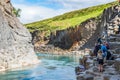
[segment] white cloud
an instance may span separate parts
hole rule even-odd
[[[61,8],[55,10],[55,8],[50,7],[46,6],[45,8],[45,6],[33,5],[31,2],[31,5],[26,3],[26,1],[24,0],[17,0],[22,3],[24,4],[14,3],[14,5],[13,3],[14,7],[19,8],[22,10],[20,20],[22,23],[27,23],[41,20],[52,17],[58,15],[62,14],[69,11],[78,9],[87,7],[96,5],[106,3],[113,1],[116,1],[114,0],[46,0],[49,2],[46,4],[51,3],[55,3],[61,5]]]
[[[20,8],[22,10],[21,13],[21,17],[19,18],[21,22],[26,23],[32,22],[45,19],[47,18],[54,17],[55,16],[66,12],[70,10],[64,10],[62,9],[56,10],[49,8],[40,6],[36,6],[22,5],[13,5],[17,8]]]
[[[75,10],[73,9],[78,9],[87,7],[101,4],[110,2],[115,1],[117,0],[49,0],[49,1],[58,3],[64,6],[64,8],[69,8]]]

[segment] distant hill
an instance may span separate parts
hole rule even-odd
[[[87,8],[73,11],[71,12],[66,13],[62,15],[61,15],[51,18],[44,20],[31,23],[27,24],[24,25],[30,30],[28,31],[32,32],[36,30],[44,31],[46,36],[49,35],[50,32],[53,31],[64,29],[68,28],[69,27],[74,27],[76,25],[80,24],[82,22],[86,21],[86,20],[91,18],[96,17],[96,18],[100,16],[104,9],[106,9],[106,8],[111,6],[117,4],[117,2],[111,2],[111,3],[100,5]]]

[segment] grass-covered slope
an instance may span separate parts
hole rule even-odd
[[[90,18],[96,17],[100,15],[103,11],[104,9],[113,5],[117,4],[117,2],[114,2],[110,3],[102,5],[95,6],[83,9],[70,12],[66,13],[62,15],[51,18],[44,20],[31,23],[27,24],[24,25],[31,31],[29,32],[31,32],[35,30],[39,30],[47,32],[47,34],[51,31],[53,31],[67,28],[68,27],[74,27],[74,26],[79,24],[84,21]]]

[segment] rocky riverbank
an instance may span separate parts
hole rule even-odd
[[[80,56],[87,55],[89,53],[91,53],[91,49],[85,48],[87,49],[81,50],[72,50],[74,51],[70,50],[65,50],[58,48],[60,47],[55,47],[52,45],[44,45],[44,44],[40,46],[35,48],[35,51],[38,53],[49,54],[62,55],[82,55]]]
[[[120,78],[120,43],[119,45],[120,34],[112,34],[108,37],[110,45],[111,46],[110,49],[111,52],[113,57],[114,57],[114,60],[106,60],[104,64],[104,70],[103,72],[99,72],[98,70],[98,66],[97,59],[95,56],[89,55],[83,57],[85,58],[80,59],[80,65],[84,65],[86,69],[85,71],[82,71],[80,66],[76,67],[75,69],[77,77],[75,78],[78,80],[119,80]],[[114,42],[113,40],[114,37]]]
[[[105,32],[104,38],[105,36],[104,40],[108,41],[110,45],[110,53],[111,51],[113,58],[114,56],[114,60],[109,60],[105,61],[104,66],[104,70],[103,72],[99,72],[97,67],[98,67],[97,61],[96,57],[95,57],[91,55],[85,56],[86,57],[80,60],[80,64],[84,65],[86,69],[85,71],[81,71],[80,67],[82,66],[75,67],[77,68],[75,69],[77,77],[75,78],[78,80],[119,80],[120,78],[120,36],[119,32],[120,20],[120,6],[116,6],[118,5],[114,6],[113,6],[105,10],[104,11],[102,17],[103,17],[102,20],[101,25],[102,23],[104,34]]]

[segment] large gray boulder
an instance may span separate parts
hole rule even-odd
[[[14,13],[13,12],[13,8],[10,2],[10,0],[0,0],[0,71],[13,68],[25,66],[38,63],[38,60],[33,49],[33,45],[31,43],[31,36],[28,30],[24,27],[23,26],[16,17]]]

